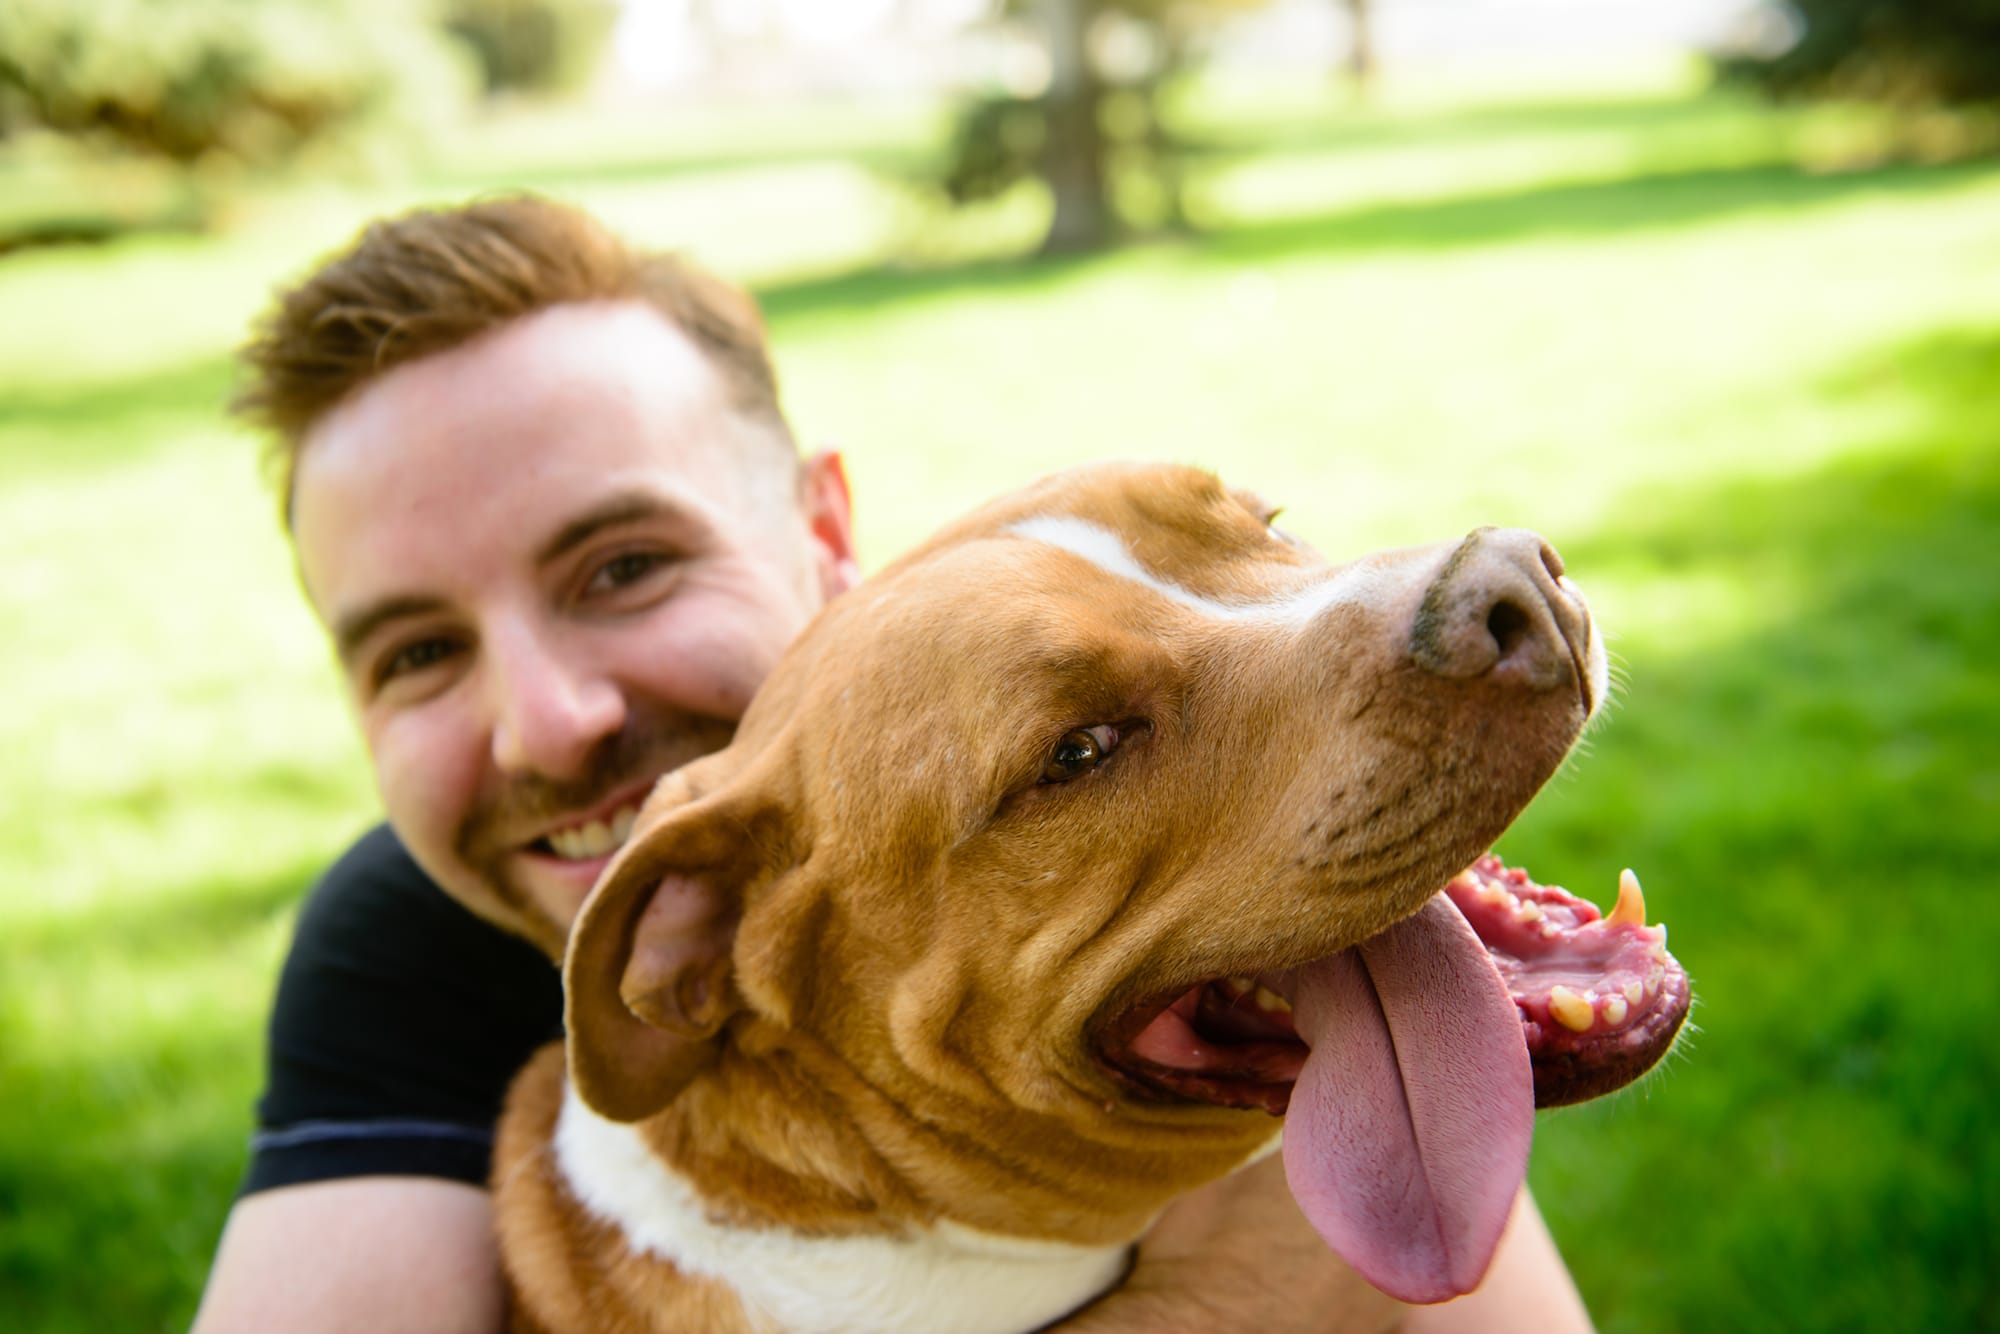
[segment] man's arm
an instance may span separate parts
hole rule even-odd
[[[536,952],[472,917],[430,884],[386,828],[360,839],[322,878],[304,905],[282,976],[269,1033],[267,1075],[249,1169],[219,1245],[196,1326],[204,1334],[244,1331],[495,1331],[501,1324],[503,1300],[486,1180],[491,1128],[511,1076],[560,1022],[561,995],[554,967]]]
[[[241,1199],[232,1209],[194,1326],[194,1334],[407,1334],[494,1334],[503,1327],[505,1302],[488,1196],[483,1189],[457,1182],[417,1177],[358,1177],[264,1191]]]
[[[1371,1287],[1330,1251],[1298,1210],[1284,1181],[1282,1160],[1275,1155],[1175,1202],[1143,1240],[1132,1272],[1125,1284],[1056,1329],[1063,1334],[1381,1334],[1400,1329],[1410,1334],[1591,1334],[1590,1320],[1531,1198],[1524,1187],[1486,1279],[1474,1294],[1434,1307],[1405,1307]]]
[[[1480,1287],[1468,1295],[1440,1305],[1410,1308],[1403,1327],[1405,1334],[1592,1334],[1593,1328],[1588,1312],[1529,1191],[1522,1187],[1493,1263]]]

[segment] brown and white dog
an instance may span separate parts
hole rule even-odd
[[[1120,1280],[1133,1242],[1171,1199],[1272,1149],[1281,1124],[1288,1180],[1307,1217],[1365,1278],[1406,1301],[1439,1301],[1478,1284],[1524,1173],[1534,1109],[1629,1083],[1665,1052],[1689,1006],[1686,979],[1629,886],[1612,916],[1479,857],[1562,761],[1607,688],[1601,639],[1554,551],[1532,533],[1494,530],[1332,567],[1270,526],[1267,506],[1193,469],[1116,465],[1065,473],[983,508],[827,608],[781,661],[728,748],[666,777],[579,919],[566,958],[569,1046],[543,1052],[514,1087],[497,1151],[494,1190],[520,1329],[1024,1332],[1063,1316]]]

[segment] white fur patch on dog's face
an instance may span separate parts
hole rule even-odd
[[[1139,562],[1122,536],[1110,529],[1074,515],[1046,514],[1019,520],[1008,527],[1008,533],[1077,555],[1106,573],[1144,587],[1171,602],[1218,621],[1300,630],[1339,602],[1367,604],[1383,585],[1380,573],[1365,565],[1349,565],[1270,599],[1229,602],[1202,595],[1155,574]],[[1608,654],[1595,620],[1590,621],[1584,656],[1590,713],[1595,716],[1609,693]],[[1561,576],[1556,583],[1579,600],[1583,594],[1570,579]]]
[[[1326,576],[1273,599],[1229,603],[1191,591],[1146,569],[1135,557],[1122,536],[1108,528],[1073,515],[1037,515],[1011,524],[1009,533],[1060,549],[1087,560],[1104,572],[1145,587],[1168,600],[1214,620],[1291,627],[1305,626],[1338,601],[1361,600],[1367,589],[1367,570],[1356,568]]]
[[[658,1256],[685,1274],[714,1279],[733,1289],[755,1321],[786,1334],[833,1334],[864,1330],[882,1334],[1012,1334],[1040,1327],[1080,1307],[1116,1284],[1127,1268],[1128,1246],[1088,1247],[998,1236],[947,1222],[895,1236],[807,1237],[781,1229],[748,1229],[715,1222],[694,1190],[656,1158],[633,1127],[599,1117],[568,1089],[554,1139],[556,1157],[574,1195],[590,1213],[619,1227],[632,1249]]]

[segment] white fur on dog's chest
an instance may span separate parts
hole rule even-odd
[[[1077,1308],[1116,1284],[1127,1266],[1126,1246],[1090,1247],[996,1236],[947,1222],[895,1236],[811,1238],[781,1229],[755,1230],[715,1223],[691,1187],[653,1156],[633,1127],[606,1120],[567,1089],[553,1144],[562,1170],[578,1201],[592,1213],[620,1227],[632,1248],[667,1260],[683,1273],[715,1279],[734,1289],[752,1315],[789,1334],[1015,1334],[1037,1328]]]

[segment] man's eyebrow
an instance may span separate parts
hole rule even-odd
[[[389,597],[366,605],[339,618],[333,628],[333,637],[338,658],[344,663],[384,624],[402,618],[432,614],[445,609],[444,600],[433,596],[419,595],[403,595]]]
[[[614,494],[568,522],[536,552],[536,565],[548,565],[604,529],[633,521],[665,515],[684,516],[688,512],[686,507],[672,499],[650,490],[630,490]]]

